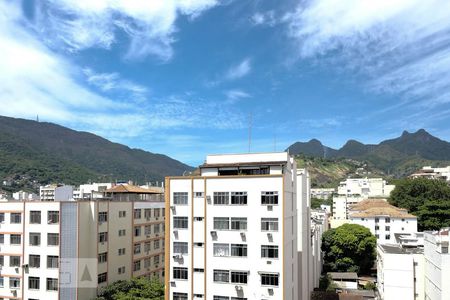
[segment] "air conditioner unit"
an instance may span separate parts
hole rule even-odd
[[[267,264],[272,264],[272,261],[267,261]]]
[[[48,224],[52,224],[52,221],[50,220],[47,221]],[[101,224],[101,223],[100,222],[100,224]]]
[[[268,205],[267,208],[268,211],[273,211],[273,206],[272,205]]]
[[[274,238],[273,237],[272,233],[267,233],[268,238],[270,239]]]
[[[243,287],[239,285],[236,285],[235,287],[236,291],[242,291],[243,289]]]
[[[240,232],[240,236],[243,238],[245,238],[246,235],[245,232]]]
[[[211,196],[206,196],[207,201],[211,201]]]
[[[14,297],[18,296],[17,295],[17,290],[13,289],[10,290]]]
[[[214,230],[210,232],[212,236],[217,236],[217,231]]]
[[[173,205],[169,207],[173,210],[175,210],[176,207]]]
[[[274,293],[274,292],[273,288],[268,288],[268,291],[269,295],[273,295]]]
[[[22,268],[28,268],[29,266],[29,264],[24,264],[23,263]]]
[[[182,254],[177,254],[172,257],[175,259],[182,259],[183,258]]]

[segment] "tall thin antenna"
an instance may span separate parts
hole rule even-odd
[[[248,127],[249,125],[248,132],[248,151],[250,154],[251,150],[251,146],[252,130],[252,113],[249,114]]]
[[[36,120],[36,122],[39,122],[39,115],[37,115]]]

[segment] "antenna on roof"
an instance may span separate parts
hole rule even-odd
[[[36,122],[39,122],[39,115],[37,115],[36,118]]]
[[[250,154],[251,150],[251,143],[252,127],[252,113],[249,114],[248,127],[249,125],[248,132],[248,151]]]

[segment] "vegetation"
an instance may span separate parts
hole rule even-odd
[[[331,276],[327,275],[329,274],[325,274],[321,276],[319,280],[319,290],[322,291],[331,292],[335,292],[338,287],[333,281],[332,282]]]
[[[376,290],[376,284],[372,282],[371,283],[370,281],[366,283],[363,288],[366,290]]]
[[[376,242],[376,238],[371,234],[370,230],[360,225],[354,224],[345,224],[335,229],[331,229],[325,232],[322,237],[322,250],[324,253],[324,272],[356,272],[358,273],[367,274],[373,266],[376,256],[375,252]]]
[[[311,200],[311,208],[314,209],[319,209],[322,204],[325,205],[329,205],[331,208],[333,203],[332,197],[330,197],[327,199],[321,199],[312,197]]]
[[[12,181],[11,191],[27,188],[35,190],[41,184],[55,183],[78,184],[90,181],[100,181],[131,180],[141,183],[158,180],[163,180],[164,176],[173,175],[181,175],[185,171],[191,171],[192,168],[164,155],[156,154],[136,149],[131,149],[125,146],[112,142],[90,133],[74,131],[64,127],[49,123],[41,123],[27,120],[10,118],[0,116],[0,179]]]
[[[158,278],[149,279],[146,277],[141,277],[139,278],[134,278],[130,280],[122,281],[118,281],[113,283],[100,291],[99,295],[95,300],[164,300],[164,285],[160,282]]]
[[[450,226],[450,187],[445,181],[421,178],[414,179],[406,178],[397,181],[395,189],[391,193],[389,201],[392,205],[407,209],[411,213],[418,217],[418,228],[420,231],[427,230],[436,230],[441,228]]]

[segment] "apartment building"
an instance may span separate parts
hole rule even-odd
[[[81,185],[74,189],[73,190],[73,199],[76,200],[87,200],[100,199],[104,197],[105,195],[105,191],[108,189],[112,188],[113,184],[111,183],[88,183],[90,184],[85,184]]]
[[[350,178],[340,182],[337,193],[333,198],[333,216],[330,222],[331,228],[335,228],[345,223],[348,223],[348,215],[350,207],[368,198],[382,198],[389,197],[391,192],[396,187],[393,185],[389,185],[381,178]]]
[[[432,232],[425,232],[424,237],[425,272],[425,300],[439,300],[450,299],[450,264],[449,241],[449,236],[450,228],[445,228],[438,231]]]
[[[166,266],[166,300],[199,299],[219,300],[258,299],[299,299],[297,289],[297,231],[296,216],[297,212],[296,181],[297,177],[295,159],[284,153],[273,153],[216,155],[208,155],[204,164],[200,166],[200,176],[166,177]]]
[[[364,200],[351,207],[349,214],[349,220],[351,223],[358,224],[370,229],[371,233],[375,235],[377,239],[377,243],[396,243],[396,238],[395,234],[400,233],[413,233],[417,232],[417,217],[408,213],[407,210],[398,208],[389,204],[385,199],[367,199],[369,200]]]
[[[41,201],[67,201],[73,199],[73,186],[52,184],[52,185],[41,186],[40,188],[40,192],[39,196]]]
[[[449,182],[450,180],[450,166],[439,168],[434,168],[430,166],[426,166],[411,175],[409,177],[416,178],[440,179]]]
[[[50,300],[54,299],[81,300],[95,298],[99,289],[115,281],[140,276],[153,276],[164,277],[164,225],[165,207],[160,197],[150,197],[154,193],[136,188],[131,192],[118,192],[117,188],[109,191],[108,198],[96,201],[4,201],[0,203],[0,299],[33,299]],[[129,198],[154,198],[155,201],[123,201],[125,193],[134,194]]]
[[[410,300],[424,300],[425,279],[423,247],[401,244],[377,244],[377,289],[381,300],[395,300],[399,299]]]
[[[311,197],[325,200],[328,199],[333,196],[334,193],[336,193],[336,189],[334,188],[311,188]]]

